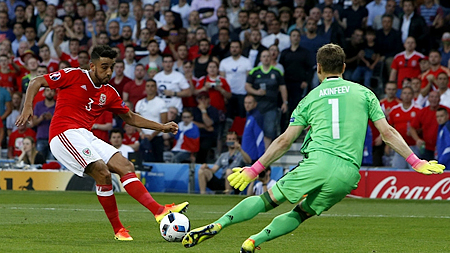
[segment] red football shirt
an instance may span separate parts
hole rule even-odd
[[[438,130],[439,126],[436,119],[436,110],[431,110],[429,106],[427,106],[419,111],[418,115],[414,119],[411,124],[411,127],[422,130],[422,138],[425,142],[425,148],[428,150],[434,151],[436,146]],[[450,114],[450,108],[443,106],[439,106],[445,108]]]
[[[43,64],[47,67],[48,73],[51,73],[59,70],[59,62],[53,59],[51,59],[46,63],[42,62],[42,64]]]
[[[62,62],[63,61],[68,61],[70,63],[71,67],[75,68],[79,67],[78,58],[78,56],[74,57],[73,57],[70,55],[63,52],[60,58]]]
[[[112,78],[109,83],[111,86],[115,88],[121,97],[123,96],[123,91],[125,84],[132,81],[131,79],[125,76],[123,76],[122,80],[117,85],[116,82],[116,77]]]
[[[129,109],[122,100],[116,90],[109,85],[95,86],[89,74],[89,71],[76,68],[67,68],[62,70],[45,75],[44,76],[50,88],[53,89],[59,88],[58,97],[54,115],[51,122],[49,140],[61,133],[69,129],[84,128],[90,131],[96,119],[106,110],[116,114],[122,114],[127,113]]]
[[[134,105],[136,105],[137,101],[146,97],[147,95],[145,91],[145,81],[143,81],[141,85],[136,85],[136,83],[134,79],[133,81],[129,82],[124,86],[123,91],[128,93],[128,101],[129,101]]]
[[[411,124],[414,119],[418,114],[421,108],[413,104],[409,108],[405,109],[402,106],[402,104],[398,104],[398,105],[393,107],[389,115],[389,122],[401,135],[405,140],[408,145],[411,146],[416,144],[415,140],[410,136],[408,135],[408,131]]]
[[[139,142],[139,138],[140,138],[139,132],[135,132],[134,134],[130,136],[125,133],[124,132],[124,137],[122,143],[123,144],[128,145],[132,145],[136,143],[137,142]]]
[[[420,59],[424,58],[424,55],[415,51],[412,54],[407,60],[406,57],[405,51],[403,51],[395,56],[393,61],[391,65],[391,68],[397,70],[397,83],[398,89],[402,89],[402,83],[405,78],[409,78],[418,77],[421,73],[419,62]]]
[[[197,104],[196,98],[193,94],[192,96],[186,97],[182,97],[183,108],[184,107],[197,107],[198,103]],[[191,81],[187,80],[189,84],[194,86],[192,87],[196,87],[198,82],[198,80],[194,77],[192,77]]]
[[[113,123],[113,115],[112,113],[108,111],[104,111],[97,119],[95,122],[95,124],[100,124]],[[110,143],[109,138],[109,132],[104,130],[94,129],[93,128],[92,132],[97,138],[101,139],[107,143]]]
[[[393,107],[401,103],[401,100],[397,98],[395,98],[391,101],[387,101],[389,100],[387,98],[383,98],[385,99],[380,100],[380,105],[382,109],[386,116],[388,116],[392,107]]]
[[[210,104],[217,109],[224,112],[226,111],[225,103],[223,95],[217,89],[213,88],[209,88],[208,91],[210,98]],[[200,89],[204,87],[205,83],[206,82],[213,83],[217,85],[215,80],[211,80],[209,76],[203,76],[205,77],[201,77],[197,84],[196,89]],[[229,92],[231,92],[229,85],[226,80],[226,79],[219,76],[217,77],[220,81],[220,83],[223,89]]]
[[[450,71],[448,68],[441,66],[435,71],[432,71],[432,69],[430,69],[422,74],[421,77],[422,82],[421,84],[421,88],[424,88],[428,83],[427,76],[432,75],[436,78],[434,79],[437,80],[438,75],[441,73],[446,73],[449,77],[450,75]],[[438,88],[433,82],[432,89],[433,90],[437,90]],[[449,83],[449,88],[450,86],[450,81]]]
[[[21,133],[17,130],[13,131],[9,137],[8,146],[10,147],[14,147],[13,156],[16,157],[20,156],[22,153],[23,139],[28,136],[32,137],[36,143],[36,132],[29,128],[28,128],[24,131],[26,132]]]
[[[16,83],[16,78],[17,78],[16,74],[12,72],[6,73],[1,73],[0,71],[0,86],[5,88],[6,89],[10,92],[13,92],[14,90],[18,90],[18,87]]]

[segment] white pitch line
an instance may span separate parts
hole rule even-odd
[[[450,219],[450,216],[434,216],[412,215],[385,215],[381,214],[379,215],[375,214],[371,215],[349,214],[321,214],[320,217],[347,217],[370,218],[423,218],[446,219]],[[90,209],[68,208],[58,208],[44,207],[40,208],[28,207],[4,207],[0,209],[21,210],[39,210],[62,211],[83,211],[90,212],[94,211],[101,212],[105,211],[102,209]],[[149,212],[146,210],[141,210],[143,211],[135,210],[119,209],[120,212],[135,212],[140,213]],[[210,212],[206,211],[201,213],[216,214],[225,214],[222,212]],[[260,213],[259,215],[273,216],[273,213]]]

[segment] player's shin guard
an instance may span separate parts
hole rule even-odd
[[[96,191],[98,198],[98,199],[102,206],[114,230],[114,233],[117,233],[123,226],[119,218],[119,214],[114,194],[112,185],[96,185]]]
[[[293,210],[287,213],[282,214],[274,218],[270,224],[266,227],[259,233],[250,237],[251,240],[252,238],[255,242],[255,247],[259,245],[264,242],[269,241],[283,235],[288,233],[296,229],[300,224],[311,216],[304,211],[297,205]]]
[[[218,220],[213,223],[219,223],[223,228],[229,225],[237,223],[248,220],[254,217],[261,212],[265,212],[273,209],[278,205],[272,201],[267,191],[265,194],[258,196],[254,196],[248,197],[243,200],[231,210],[224,215]]]
[[[153,213],[154,215],[161,211],[164,207],[155,201],[147,190],[136,176],[135,173],[132,172],[125,175],[120,179],[127,193],[135,199]]]

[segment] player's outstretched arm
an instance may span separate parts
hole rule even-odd
[[[392,148],[399,154],[406,159],[407,162],[418,172],[424,174],[441,174],[445,168],[445,166],[437,163],[437,161],[432,161],[420,160],[413,152],[409,147],[397,130],[388,124],[385,118],[379,120],[374,122],[375,127],[378,129],[384,142]]]
[[[166,133],[171,133],[176,134],[178,131],[178,126],[175,122],[170,122],[163,124],[146,119],[138,114],[134,113],[131,110],[124,114],[119,114],[120,117],[128,124],[136,127],[150,129],[163,132]]]
[[[250,167],[238,168],[234,168],[232,174],[228,176],[228,180],[231,186],[242,191],[246,188],[248,184],[256,179],[259,174],[268,166],[277,160],[287,152],[292,144],[298,137],[303,130],[305,126],[289,126],[283,134],[273,141],[261,158]]]
[[[22,112],[19,116],[16,122],[17,126],[25,124],[28,121],[30,121],[33,115],[33,100],[36,95],[41,87],[49,87],[48,83],[47,82],[43,76],[38,76],[30,81],[26,92],[24,104]]]

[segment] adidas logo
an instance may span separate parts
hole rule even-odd
[[[270,235],[271,231],[270,229],[266,229],[264,230],[268,237]]]
[[[232,221],[234,217],[231,215],[227,215],[227,216],[230,220],[231,221]]]

